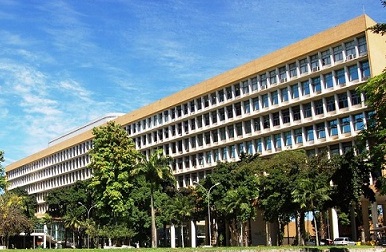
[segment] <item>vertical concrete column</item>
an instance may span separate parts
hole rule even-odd
[[[171,248],[175,248],[176,247],[175,238],[176,238],[175,233],[175,228],[174,224],[171,224],[170,229],[170,236]]]
[[[197,235],[196,232],[196,223],[195,221],[191,221],[190,223],[190,227],[191,241],[191,247],[195,248],[196,246]]]
[[[43,248],[46,249],[47,245],[46,247],[47,237],[47,226],[45,223],[43,228],[44,230],[43,244]]]
[[[58,241],[58,223],[55,223],[55,241],[57,241]],[[56,250],[58,247],[58,243],[56,242],[55,245]]]
[[[365,241],[361,241],[364,242],[370,240],[369,222],[369,216],[368,211],[369,203],[367,199],[365,199],[361,201],[362,209],[363,228],[364,236]]]
[[[338,237],[339,237],[338,217],[337,214],[336,210],[333,208],[332,208],[330,210],[330,223],[332,235],[331,238],[334,239]]]

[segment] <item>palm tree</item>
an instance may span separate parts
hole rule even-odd
[[[73,244],[74,248],[78,246],[76,246],[76,242],[75,231],[78,235],[79,234],[79,230],[81,227],[81,220],[80,222],[79,217],[70,212],[70,213],[64,216],[63,218],[65,227],[70,229],[71,231],[72,229],[73,240]],[[67,245],[66,243],[65,245]]]
[[[302,178],[298,180],[298,187],[291,192],[295,202],[299,204],[301,209],[305,211],[312,211],[313,216],[314,220],[316,241],[316,245],[319,245],[318,236],[318,228],[316,218],[316,211],[322,204],[330,199],[329,192],[330,192],[330,188],[328,184],[327,185],[319,183],[308,178]]]
[[[180,230],[181,232],[181,247],[185,247],[184,240],[184,226],[192,217],[195,211],[196,207],[194,200],[191,196],[192,195],[183,195],[183,193],[179,192],[176,196],[170,199],[170,207],[169,205],[170,216],[173,216],[173,220],[176,221],[176,224],[179,224],[181,228]]]
[[[167,181],[176,181],[169,166],[171,159],[170,157],[164,155],[162,149],[158,149],[151,154],[148,159],[145,155],[140,155],[140,160],[137,167],[132,171],[132,175],[144,175],[146,180],[150,183],[150,197],[151,219],[151,232],[152,248],[157,247],[157,242],[156,225],[154,203],[154,193],[161,184]]]

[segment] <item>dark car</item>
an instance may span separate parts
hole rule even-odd
[[[331,239],[321,239],[321,242],[325,243],[323,244],[328,246],[329,245],[333,245],[333,240]]]
[[[381,246],[386,246],[386,237],[381,237],[378,242],[378,245]]]

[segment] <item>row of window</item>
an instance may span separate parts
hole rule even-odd
[[[78,169],[86,167],[90,163],[90,156],[86,154],[80,157],[71,159],[64,162],[39,170],[35,172],[32,172],[26,175],[19,175],[19,177],[15,178],[10,181],[11,183],[10,187],[11,189],[19,186],[23,186],[29,184],[52,177],[62,174],[65,174]]]
[[[67,161],[76,157],[87,154],[92,147],[92,141],[90,140],[71,147],[34,162],[23,166],[19,168],[7,172],[8,179],[10,179],[28,174],[30,174],[35,171],[43,168],[49,166],[62,162]]]
[[[90,169],[79,169],[79,170],[64,174],[60,176],[42,181],[37,183],[29,184],[26,188],[29,193],[35,193],[58,187],[75,183],[76,181],[83,180],[90,178],[92,175],[92,173]]]
[[[204,165],[204,160],[206,164],[212,165],[218,161],[228,161],[237,157],[243,152],[253,154],[257,152],[262,153],[273,150],[278,151],[283,147],[290,147],[294,145],[300,145],[304,143],[313,143],[314,140],[324,140],[328,138],[332,138],[347,134],[352,135],[352,132],[356,132],[362,130],[365,124],[365,117],[369,118],[369,113],[359,113],[326,120],[312,125],[297,127],[281,132],[260,137],[249,141],[222,147],[218,149],[212,149],[206,152],[199,153],[177,158],[175,163],[187,162],[186,167],[194,167],[197,165]],[[223,144],[229,142],[226,140],[236,140],[246,139],[252,131],[258,131],[261,129],[260,118],[256,118],[251,120],[246,121],[224,127],[191,137],[168,144],[164,144],[164,150],[167,155],[177,154],[177,153],[185,155],[191,151],[195,151],[199,148],[217,146],[220,142]]]
[[[347,42],[335,46],[293,62],[265,73],[261,73],[248,79],[203,96],[180,105],[127,126],[127,130],[130,135],[150,129],[168,122],[191,114],[201,110],[238,97],[248,95],[253,92],[265,89],[279,82],[282,83],[306,73],[313,69],[317,68],[317,64],[325,66],[331,64],[331,62],[341,63],[344,56],[347,59],[356,58],[357,55],[365,55],[367,51],[367,46],[365,37],[359,37]],[[336,85],[341,85],[349,81],[362,80],[367,79],[370,75],[370,70],[368,61],[362,61],[325,74],[320,75],[287,88],[287,92],[290,87],[290,96],[293,98],[299,97],[299,87],[302,87],[301,92],[305,94],[311,90],[315,92],[321,91],[323,86],[326,90]],[[283,98],[285,95],[286,90],[283,90]]]
[[[304,98],[312,93],[317,93],[322,91],[322,89],[326,89],[334,87],[334,85],[342,85],[346,83],[346,78],[345,69],[340,69],[333,72],[323,75],[322,83],[320,77],[317,77],[287,86],[277,90],[254,97],[242,102],[238,102],[217,110],[218,112],[219,118],[217,118],[216,113],[211,112],[199,116],[198,122],[198,128],[202,126],[201,120],[204,120],[204,125],[209,125],[209,119],[213,123],[217,123],[217,120],[225,120],[225,117],[230,118],[241,115],[243,110],[245,114],[250,113],[251,109],[255,112],[261,108],[265,108],[295,99],[299,98],[301,94]],[[367,61],[365,62],[361,62],[362,69],[365,76],[369,76],[369,66]],[[359,78],[356,70],[356,75],[349,74],[353,80]],[[131,131],[132,127],[127,127],[128,133],[130,135],[136,131]],[[352,68],[358,69],[356,65],[348,68],[348,72]],[[177,125],[187,124],[184,122]],[[212,116],[208,115],[212,113]],[[356,94],[351,94],[357,96]]]
[[[232,127],[232,138],[235,132],[237,136],[242,136],[243,132],[247,134],[251,133],[253,127],[256,132],[262,128],[267,129],[292,122],[299,121],[316,116],[357,105],[362,103],[361,95],[354,90],[347,90],[347,91],[312,101],[286,108],[279,111],[254,118],[254,119],[229,125],[228,128]],[[259,96],[255,98],[241,102],[189,119],[185,121],[168,126],[138,137],[134,137],[133,139],[138,149],[151,144],[165,141],[176,138],[176,136],[182,136],[193,133],[198,129],[205,127],[211,127],[216,126],[218,122],[223,122],[238,116],[251,114],[252,111],[257,111],[260,105],[259,100]],[[209,132],[198,134],[198,133],[191,137],[192,139],[196,137],[212,134]],[[221,139],[223,128],[212,130],[211,132],[219,132]],[[212,133],[214,136],[218,133]]]

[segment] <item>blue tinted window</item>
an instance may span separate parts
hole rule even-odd
[[[264,140],[265,150],[271,150],[272,148],[271,137],[269,136],[267,137],[265,137]]]
[[[350,126],[350,117],[345,117],[340,119],[341,132],[343,133],[347,133],[351,131]]]
[[[353,116],[354,128],[357,131],[364,129],[363,116],[362,112],[361,114],[357,114]]]
[[[310,94],[310,90],[309,83],[308,81],[305,81],[301,83],[302,89],[302,93],[303,97],[304,95],[308,95]]]
[[[325,74],[324,77],[324,84],[325,88],[329,88],[333,87],[333,84],[332,73],[327,73],[329,74]]]
[[[291,88],[291,95],[292,99],[300,97],[299,96],[298,84],[294,84],[296,85],[292,85]]]
[[[321,88],[320,77],[315,77],[317,78],[312,78],[312,82],[313,92],[320,92],[321,90]]]
[[[314,140],[314,133],[313,126],[308,126],[310,127],[306,127],[306,137],[307,141],[311,141]]]
[[[351,66],[349,66],[348,69],[349,73],[349,77],[350,81],[357,80],[359,79],[358,70],[357,66],[355,65]]]
[[[302,143],[303,141],[302,134],[302,130],[300,127],[299,129],[295,129],[294,131],[295,143]]]
[[[264,108],[269,106],[269,103],[268,94],[264,94],[262,97],[262,107]]]
[[[338,134],[337,125],[337,121],[336,119],[328,122],[329,134],[331,136],[337,135]]]
[[[271,99],[272,105],[274,105],[278,104],[279,100],[278,99],[278,91],[275,91],[271,93]]]
[[[281,101],[283,102],[288,101],[289,97],[288,96],[288,88],[286,87],[282,89],[281,90]]]
[[[336,73],[336,81],[338,85],[340,85],[346,83],[345,76],[345,74],[344,69],[339,69],[341,70],[337,70]]]

